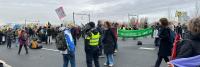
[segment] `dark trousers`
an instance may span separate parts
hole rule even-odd
[[[72,38],[74,39],[74,43],[75,47],[77,45],[76,41],[77,43],[76,38]]]
[[[99,56],[102,56],[103,54],[103,44],[99,45]]]
[[[11,41],[13,40],[9,39],[7,41],[7,48],[11,48]]]
[[[18,53],[19,55],[23,46],[24,46],[25,50],[26,50],[26,54],[28,54],[28,49],[26,44],[23,44],[19,46],[19,50]]]
[[[158,56],[155,66],[156,67],[160,67],[161,61],[162,63],[162,59],[164,59],[166,63],[170,61],[169,60],[167,56],[163,57],[162,56]]]
[[[118,50],[118,44],[116,39],[116,44],[114,46],[115,50]]]
[[[86,52],[86,57],[87,67],[93,67],[92,63],[93,64],[92,62],[94,61],[95,67],[100,67],[99,62],[99,54],[98,50],[94,51],[90,51]]]

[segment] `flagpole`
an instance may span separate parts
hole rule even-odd
[[[198,5],[198,0],[196,0],[195,4],[196,12],[196,17],[198,17],[199,11],[199,5],[198,7],[199,3]]]
[[[73,11],[73,22],[75,25],[75,13]]]

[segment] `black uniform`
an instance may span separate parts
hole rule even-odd
[[[99,62],[99,47],[100,43],[99,44],[98,46],[92,46],[88,44],[90,44],[90,40],[89,39],[85,39],[85,47],[86,57],[87,67],[93,67],[92,63],[93,65],[92,61],[94,61],[95,67],[100,67]],[[99,32],[96,30],[92,30],[92,31],[88,33],[88,37],[91,37],[91,33],[93,33],[95,35]],[[100,38],[99,41],[100,42]]]

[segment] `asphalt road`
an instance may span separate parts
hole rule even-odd
[[[59,51],[56,50],[55,45],[55,44],[48,45],[44,44],[41,45],[43,45],[45,49],[41,49],[33,50],[29,49],[29,53],[27,56],[25,53],[24,47],[22,50],[21,55],[17,55],[18,49],[19,48],[14,45],[16,44],[12,44],[12,48],[7,50],[6,45],[0,45],[0,60],[4,60],[5,61],[9,64],[14,67],[62,67],[63,62],[62,55]],[[153,67],[153,66],[155,63],[157,56],[157,52],[158,48],[154,47],[153,44],[154,39],[150,38],[141,38],[137,40],[129,39],[125,40],[127,41],[118,40],[119,50],[115,57],[115,63],[114,67]],[[80,39],[77,44],[79,45],[76,47],[76,61],[77,67],[86,67],[85,56],[83,40],[81,39]],[[105,62],[105,58],[100,58],[100,63],[101,67],[104,67],[103,64]],[[142,41],[144,45],[140,46],[136,45],[136,44],[138,40]],[[163,60],[161,67],[167,67]]]

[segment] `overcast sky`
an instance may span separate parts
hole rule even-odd
[[[67,16],[64,21],[72,21],[72,12],[79,13],[90,13],[91,15],[91,20],[95,21],[99,19],[111,20],[120,21],[127,21],[128,17],[127,18],[128,13],[131,14],[136,14],[141,16],[141,17],[145,16],[150,17],[168,17],[169,9],[172,17],[173,15],[174,17],[174,13],[176,10],[180,10],[187,11],[191,17],[192,16],[194,15],[195,7],[195,0],[0,0],[0,22],[13,23],[11,22],[20,23],[24,23],[24,19],[26,18],[26,19],[31,21],[36,20],[38,20],[43,23],[49,21],[53,23],[59,23],[60,21],[58,18],[56,12],[55,14],[55,9],[61,6],[63,6],[66,14]],[[86,17],[76,16],[75,16],[77,21],[81,20],[85,20],[86,22],[87,18]]]

